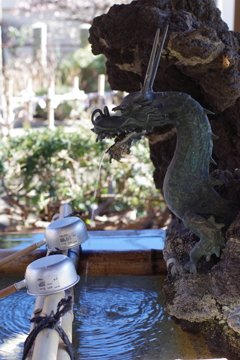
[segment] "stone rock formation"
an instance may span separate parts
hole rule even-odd
[[[213,157],[218,166],[211,165],[211,176],[224,179],[225,184],[215,189],[224,197],[240,203],[240,72],[240,33],[229,31],[227,25],[222,21],[220,12],[216,7],[214,0],[139,0],[127,5],[115,5],[105,14],[94,19],[90,32],[90,41],[94,54],[104,54],[107,59],[106,63],[108,78],[112,89],[130,92],[139,91],[139,84],[144,79],[154,37],[157,27],[163,30],[168,23],[169,29],[154,86],[154,91],[176,91],[188,93],[204,107],[216,113],[209,116],[213,132],[220,138],[214,142]],[[240,218],[238,218],[229,229],[226,235],[227,243],[220,260],[213,257],[208,264],[204,259],[199,263],[198,275],[195,280],[190,274],[174,276],[169,272],[164,288],[167,308],[170,314],[181,321],[183,327],[190,329],[193,325],[204,333],[212,348],[219,348],[221,339],[222,347],[220,356],[228,356],[228,359],[237,359],[240,352],[240,289],[239,285],[240,267]],[[162,128],[155,128],[149,137],[151,159],[155,165],[154,180],[157,188],[161,189],[166,171],[174,152],[176,141],[176,133],[174,128],[167,126]],[[165,259],[173,255],[179,259],[183,256],[188,256],[190,249],[198,239],[180,226],[180,232],[175,236],[169,236],[166,242],[164,253]]]
[[[198,274],[195,279],[189,274],[180,274],[172,276],[169,271],[164,287],[164,291],[166,299],[167,312],[175,318],[179,319],[184,330],[203,332],[210,347],[214,352],[215,356],[221,357],[225,356],[230,360],[235,360],[239,359],[240,339],[240,299],[239,301],[240,287],[239,277],[240,273],[239,267],[240,251],[240,214],[229,228],[226,235],[227,242],[220,261],[213,257],[208,264],[203,258],[198,267]],[[174,257],[181,261],[183,257],[187,257],[189,251],[198,240],[196,236],[187,234],[183,236],[168,237],[164,249],[164,258]]]

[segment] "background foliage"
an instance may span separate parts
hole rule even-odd
[[[57,81],[61,84],[65,84],[72,87],[72,80],[74,76],[78,76],[80,81],[80,88],[86,92],[86,93],[95,92],[97,91],[97,82],[98,74],[105,74],[106,72],[105,59],[103,55],[96,56],[92,54],[90,45],[85,47],[86,48],[81,48],[67,55],[61,62],[58,68],[57,75]],[[110,88],[106,88],[106,92],[110,90]]]
[[[98,206],[113,197],[110,208],[114,211],[121,211],[125,209],[136,209],[138,216],[144,216],[151,206],[159,206],[159,194],[152,181],[153,166],[149,159],[149,150],[147,145],[142,142],[132,149],[132,155],[118,163],[114,161],[110,164],[105,156],[100,172],[99,182],[95,191],[97,180],[97,173],[102,156],[111,143],[96,143],[94,134],[85,126],[80,126],[67,133],[63,127],[58,127],[54,130],[43,128],[36,130],[29,130],[25,135],[1,140],[0,145],[2,152],[2,156],[0,160],[0,174],[2,182],[2,190],[7,201],[22,212],[23,220],[27,221],[30,214],[47,219],[49,206],[55,202],[70,202],[75,210],[84,210],[91,218],[91,210],[94,203]]]

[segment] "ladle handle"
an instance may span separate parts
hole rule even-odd
[[[0,291],[0,298],[2,298],[13,293],[17,291],[17,289],[14,284]]]
[[[0,266],[2,266],[7,263],[12,261],[25,255],[34,250],[38,248],[46,243],[46,241],[44,238],[42,241],[35,243],[31,245],[26,248],[19,251],[0,260]]]

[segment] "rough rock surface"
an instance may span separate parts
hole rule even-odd
[[[240,285],[239,278],[240,272],[239,268],[240,250],[240,214],[229,228],[226,235],[227,242],[222,254],[221,259],[213,258],[208,263],[202,259],[199,264],[197,277],[193,278],[190,274],[176,274],[172,275],[170,271],[165,282],[164,289],[168,313],[181,321],[186,330],[186,320],[190,331],[193,323],[197,323],[199,329],[203,331],[212,349],[216,351],[221,350],[221,356],[225,355],[229,359],[238,359],[240,348]],[[175,256],[180,262],[187,261],[189,250],[199,239],[192,234],[189,233],[184,236],[168,237],[165,244],[164,255],[165,260]]]
[[[213,157],[217,164],[210,167],[211,176],[224,179],[225,184],[215,188],[223,197],[240,202],[240,74],[240,33],[228,31],[228,26],[221,20],[220,11],[216,8],[214,0],[139,0],[127,5],[114,5],[108,13],[94,19],[90,34],[90,41],[94,55],[102,53],[107,57],[106,67],[110,84],[113,89],[131,92],[139,90],[139,83],[143,82],[155,33],[158,26],[162,29],[169,23],[169,29],[154,86],[154,91],[176,91],[188,93],[204,107],[216,113],[209,117],[214,134],[220,137],[214,142]],[[240,217],[232,225],[226,234],[227,244],[220,260],[213,257],[208,264],[203,258],[199,264],[197,279],[188,274],[172,276],[170,271],[164,287],[167,308],[170,314],[180,320],[184,328],[197,328],[203,331],[211,347],[221,351],[220,356],[226,356],[230,359],[237,359],[240,352],[240,288],[239,284],[240,272]],[[155,165],[154,180],[157,188],[161,189],[167,168],[173,156],[176,143],[176,133],[173,127],[167,126],[162,128],[156,128],[149,136],[151,159]],[[173,255],[181,261],[188,260],[189,251],[198,239],[194,235],[189,233],[176,221],[170,232],[175,235],[167,238],[164,255],[166,260]],[[176,236],[176,228],[180,232]]]

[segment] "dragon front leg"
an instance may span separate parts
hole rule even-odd
[[[196,272],[197,263],[202,256],[205,256],[207,261],[209,262],[211,255],[215,254],[219,258],[221,249],[225,244],[225,239],[221,229],[226,225],[216,223],[214,218],[215,217],[211,216],[207,219],[193,212],[189,211],[185,213],[185,214],[182,220],[186,228],[187,228],[200,238],[200,241],[194,246],[190,252],[190,261],[187,266],[188,266],[190,271],[196,276]]]

